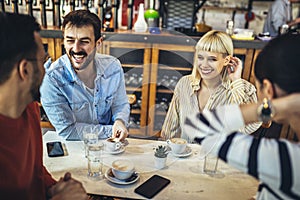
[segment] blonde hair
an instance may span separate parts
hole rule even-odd
[[[196,51],[194,64],[192,74],[195,79],[199,80],[200,78],[200,74],[198,71],[198,62],[197,55],[199,51],[205,51],[217,53],[221,53],[225,57],[229,55],[233,56],[233,43],[230,36],[227,33],[220,31],[213,30],[208,32],[203,36],[202,36],[196,45]],[[222,76],[226,75],[223,72]],[[225,69],[224,72],[226,71]]]

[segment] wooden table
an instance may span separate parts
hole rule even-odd
[[[194,144],[188,144],[192,149],[192,153],[189,157],[181,158],[176,157],[171,154],[168,154],[167,167],[161,170],[154,169],[154,157],[153,148],[160,144],[167,144],[163,141],[158,141],[135,139],[128,138],[129,144],[123,153],[112,155],[104,152],[103,156],[104,168],[104,172],[111,167],[111,163],[115,160],[121,158],[131,159],[134,162],[136,170],[140,175],[139,180],[131,185],[119,185],[112,183],[106,179],[95,181],[87,178],[87,161],[84,155],[84,146],[82,141],[66,141],[61,138],[53,131],[49,131],[43,136],[44,142],[44,163],[46,167],[56,179],[60,178],[67,171],[71,172],[73,177],[82,182],[85,188],[88,193],[125,198],[142,199],[144,198],[134,192],[134,189],[156,173],[171,180],[169,185],[154,197],[154,199],[200,199],[204,200],[209,199],[240,199],[251,199],[255,194],[257,189],[258,183],[255,179],[233,168],[221,161],[219,161],[217,177],[212,177],[202,172],[203,160],[203,156],[201,153],[201,146]],[[62,157],[48,158],[45,143],[50,141],[62,141],[67,150],[68,155]]]

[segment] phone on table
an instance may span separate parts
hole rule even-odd
[[[61,142],[57,141],[53,142],[48,142],[46,143],[48,155],[49,157],[53,157],[64,156],[64,150]]]
[[[141,195],[149,199],[153,198],[157,193],[158,193],[170,183],[170,180],[161,176],[157,175],[154,175],[151,177],[139,186],[134,190],[136,193]]]

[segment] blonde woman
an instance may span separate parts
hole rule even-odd
[[[233,44],[230,36],[223,32],[214,30],[205,34],[199,41],[196,46],[196,57],[192,73],[193,74],[182,77],[176,85],[171,103],[162,128],[162,137],[166,139],[174,137],[180,137],[188,140],[186,133],[182,132],[185,118],[192,113],[197,112],[201,112],[206,109],[210,110],[219,105],[238,103],[236,104],[246,104],[252,102],[257,102],[256,89],[251,83],[241,78],[242,68],[242,61],[236,57],[233,57]],[[260,123],[247,125],[239,131],[249,134],[253,132],[259,128]]]

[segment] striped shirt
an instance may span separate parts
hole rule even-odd
[[[191,133],[190,137],[202,145],[203,150],[212,154],[217,155],[224,161],[238,169],[262,181],[259,186],[256,199],[260,200],[287,199],[300,199],[300,161],[299,157],[300,153],[300,143],[293,143],[283,139],[272,139],[262,138],[258,139],[252,136],[246,135],[236,132],[227,135],[238,127],[244,125],[241,112],[238,106],[227,106],[229,105],[215,109],[214,111],[201,114],[195,117],[188,117],[184,128]],[[231,115],[223,113],[225,111],[231,113]],[[228,119],[225,121],[220,119],[224,117]],[[210,136],[205,136],[204,132]]]
[[[195,80],[192,75],[188,75],[181,78],[178,82],[175,88],[173,96],[162,128],[162,137],[168,139],[174,137],[181,137],[191,142],[187,136],[185,132],[182,131],[182,126],[184,125],[185,119],[188,116],[192,113],[200,112],[198,104],[197,91],[201,90],[200,89],[200,80]],[[252,102],[257,102],[256,90],[254,86],[249,82],[243,79],[239,79],[232,82],[230,80],[222,82],[211,95],[206,104],[204,110],[210,110],[215,108],[219,105],[234,104],[244,104]],[[245,126],[239,130],[242,132],[248,134],[252,133],[260,127],[260,123],[256,123]]]

